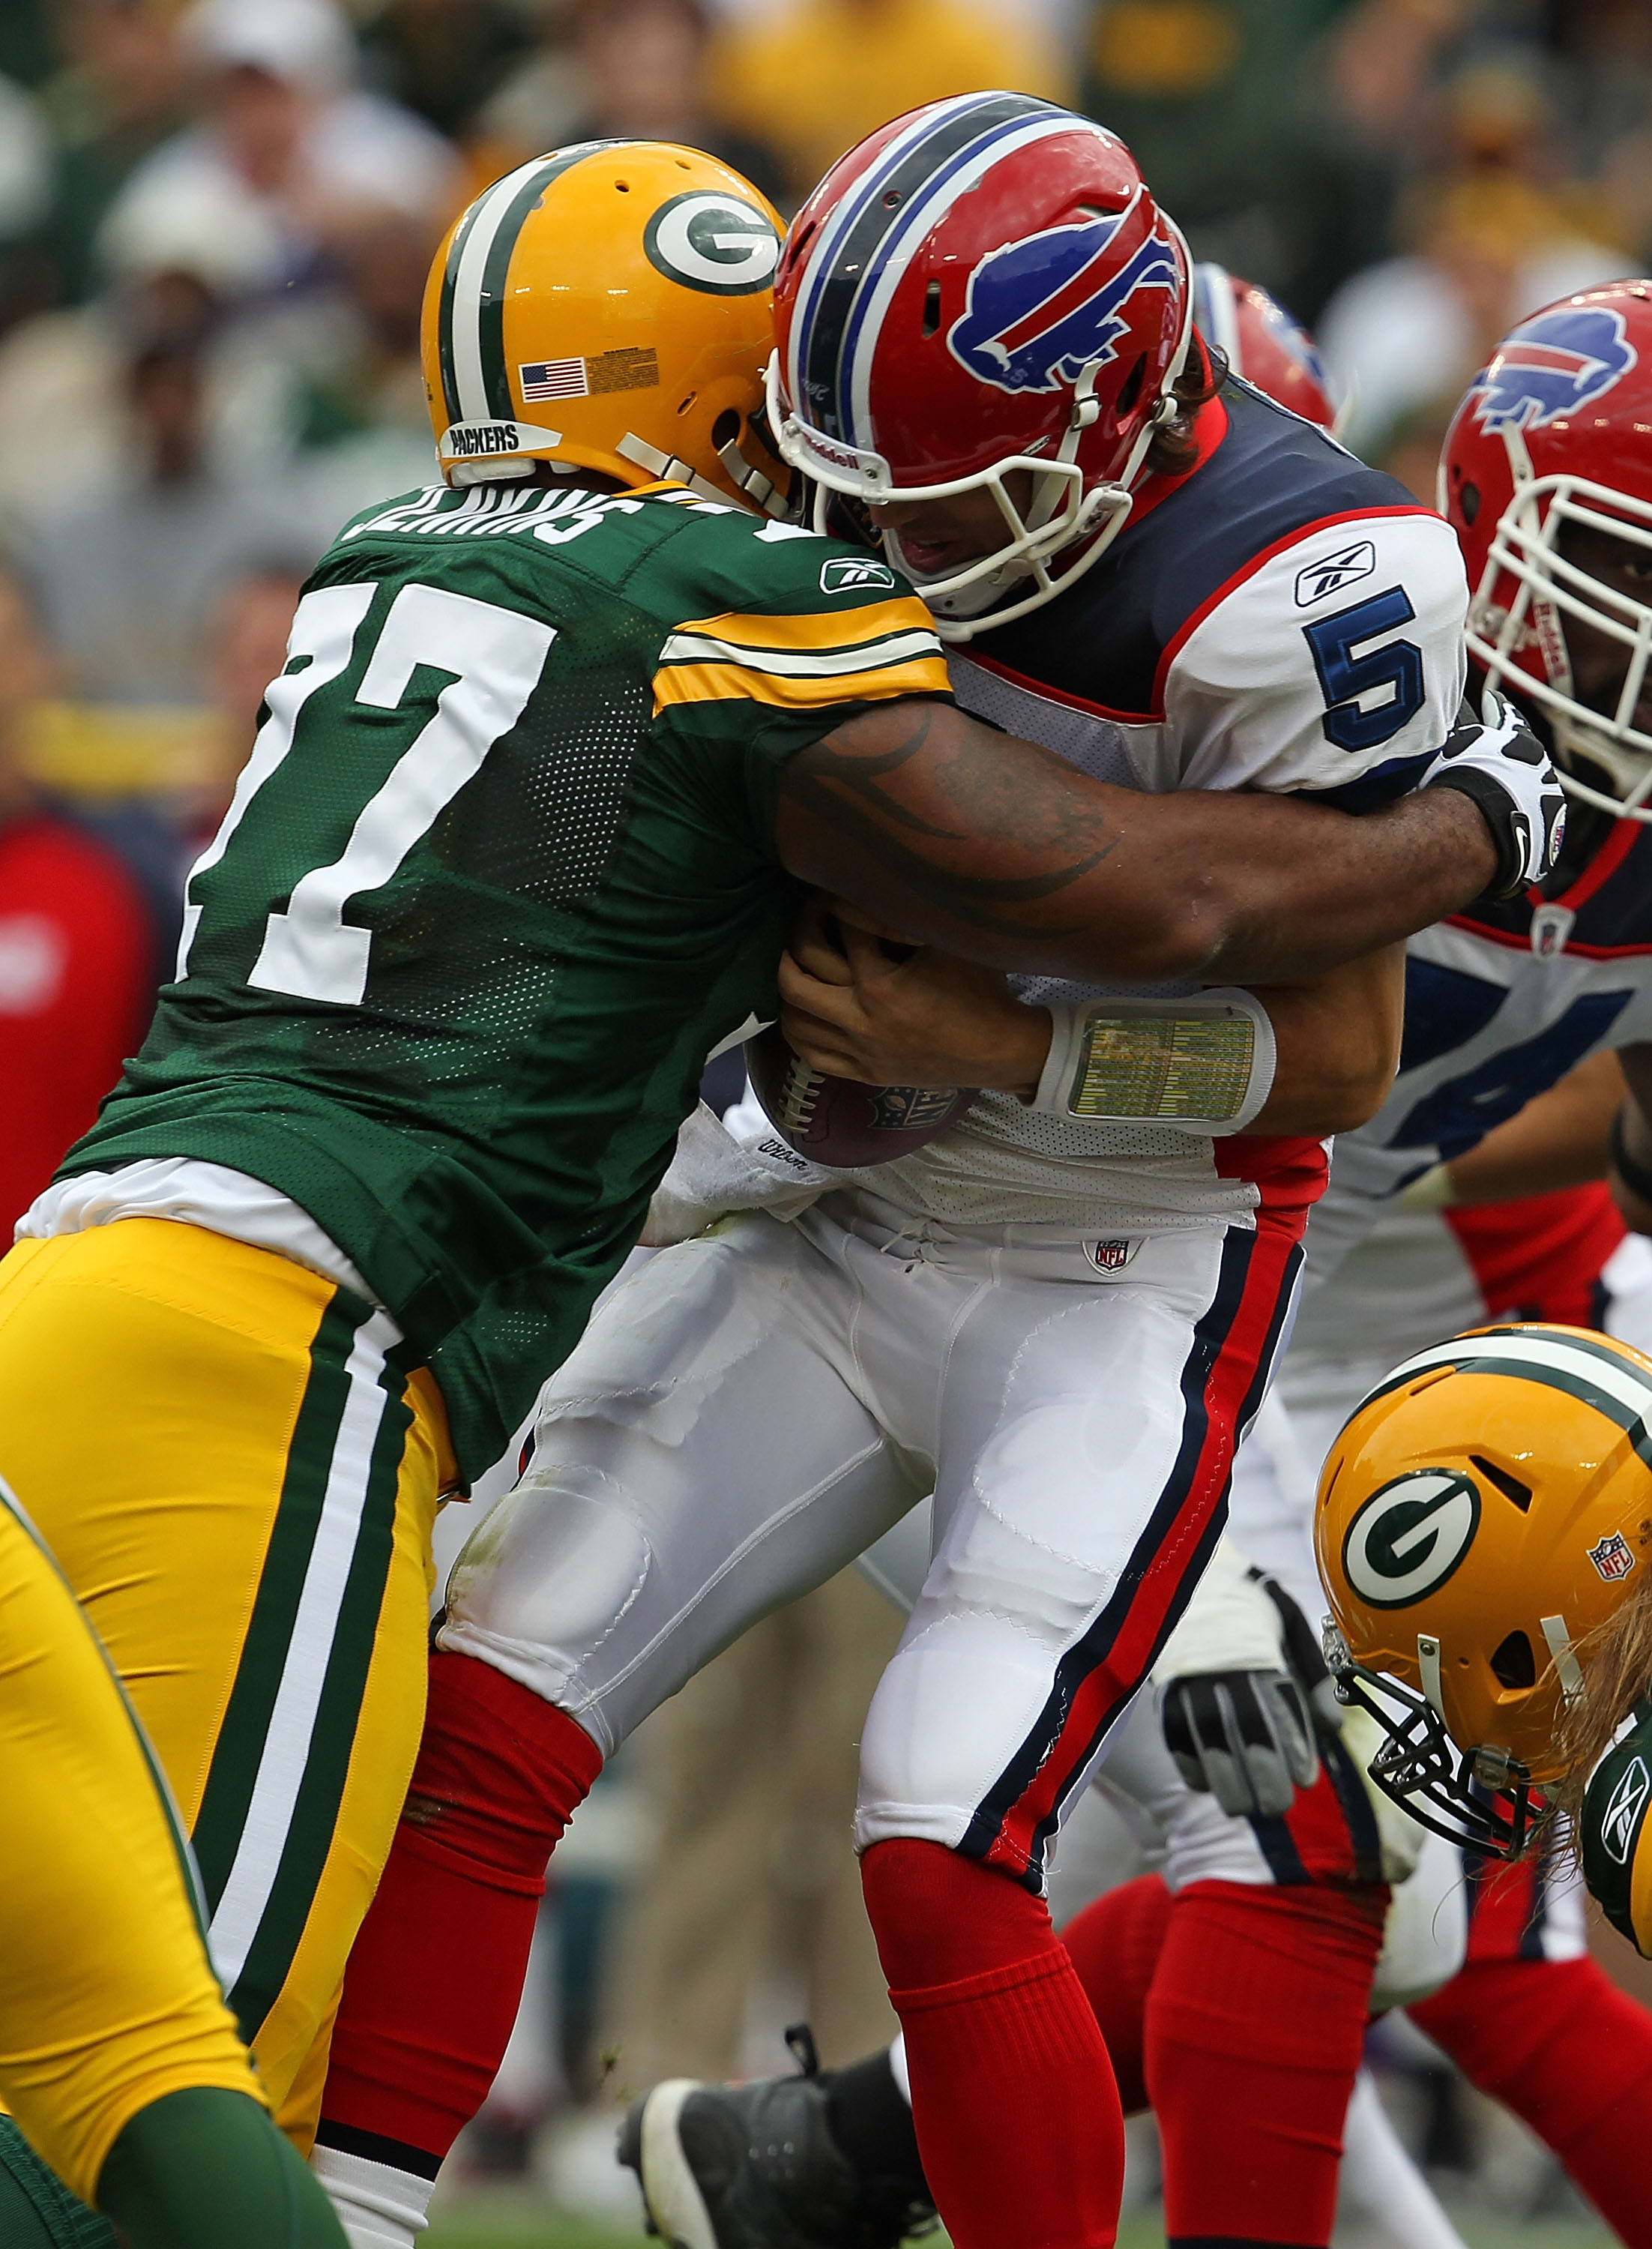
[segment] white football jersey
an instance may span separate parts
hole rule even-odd
[[[1145,500],[1110,551],[1066,595],[950,658],[951,684],[962,706],[1001,729],[1037,741],[1094,779],[1155,794],[1185,788],[1297,791],[1352,811],[1374,808],[1411,787],[1455,724],[1463,688],[1465,581],[1456,539],[1442,519],[1313,428],[1243,385],[1229,384],[1214,410],[1226,415],[1225,436],[1192,478]],[[1028,1223],[1120,1234],[1233,1221],[1268,1199],[1312,1200],[1323,1173],[1319,1143],[1217,1140],[1162,1126],[1099,1124],[1050,1117],[1004,1093],[984,1092],[957,1126],[902,1161],[855,1175],[914,1215],[977,1225]],[[1014,987],[1031,1002],[1144,988],[1020,978]]]

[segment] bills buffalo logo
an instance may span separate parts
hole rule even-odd
[[[1588,1558],[1600,1577],[1607,1582],[1615,1582],[1627,1577],[1635,1565],[1635,1558],[1627,1542],[1620,1533],[1614,1532],[1602,1537],[1597,1544],[1587,1550]]]
[[[1540,314],[1518,327],[1471,387],[1477,423],[1489,432],[1543,428],[1605,395],[1636,364],[1637,354],[1627,340],[1623,315],[1606,306],[1566,307]]]
[[[1271,300],[1258,307],[1273,340],[1317,387],[1328,394],[1331,388],[1328,372],[1310,335],[1282,306]]]
[[[1086,366],[1114,359],[1118,340],[1129,331],[1128,302],[1141,290],[1177,291],[1182,279],[1176,249],[1169,237],[1156,231],[1118,269],[1108,254],[1128,213],[1047,229],[987,254],[970,275],[964,313],[947,334],[952,354],[977,379],[1012,394],[1052,392],[1075,381]]]
[[[1346,1578],[1355,1596],[1374,1608],[1387,1609],[1408,1606],[1434,1592],[1454,1573],[1470,1547],[1480,1522],[1481,1503],[1477,1486],[1458,1470],[1427,1468],[1403,1475],[1380,1489],[1358,1510],[1345,1537],[1342,1558]]]

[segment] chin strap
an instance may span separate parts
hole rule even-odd
[[[729,508],[732,505],[728,495],[699,475],[690,465],[632,433],[627,433],[615,444],[614,452],[635,465],[646,469],[658,480],[685,484],[698,498]]]

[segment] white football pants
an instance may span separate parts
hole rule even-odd
[[[864,1733],[856,1846],[904,1835],[960,1848],[1039,1887],[1047,1841],[1189,1599],[1221,1528],[1233,1447],[1265,1389],[1300,1266],[1295,1226],[1279,1220],[1148,1237],[1119,1250],[1027,1228],[949,1232],[847,1190],[832,1194],[790,1225],[753,1213],[657,1255],[608,1298],[543,1395],[532,1459],[520,1484],[478,1529],[454,1570],[440,1646],[485,1660],[572,1715],[605,1752],[759,1616],[831,1577],[934,1489],[935,1551],[905,1634],[876,1692]]]

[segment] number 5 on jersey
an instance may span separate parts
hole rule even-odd
[[[538,683],[555,629],[511,610],[427,585],[406,585],[392,603],[356,693],[356,705],[387,712],[399,709],[416,668],[426,665],[454,675],[436,697],[435,711],[364,806],[339,856],[299,877],[284,911],[268,914],[263,945],[247,980],[255,988],[343,1006],[361,1003],[369,971],[372,932],[344,919],[350,900],[383,887],[519,717]],[[375,588],[353,586],[313,592],[298,606],[290,644],[291,655],[310,657],[309,667],[273,682],[268,699],[271,711],[223,828],[190,879],[216,863],[255,794],[285,759],[304,702],[346,668]],[[183,975],[201,908],[189,906],[178,973]]]

